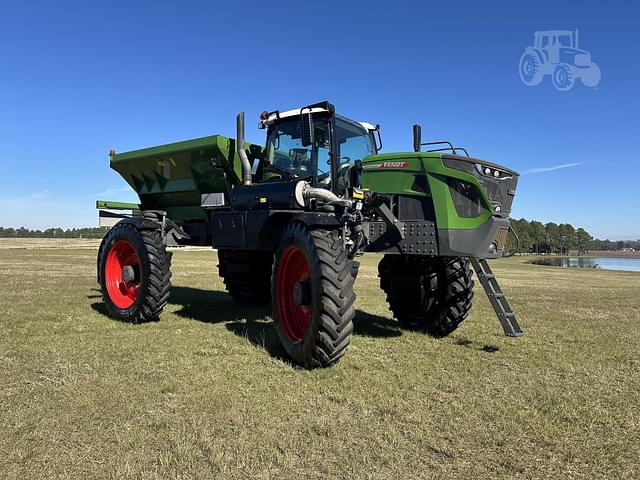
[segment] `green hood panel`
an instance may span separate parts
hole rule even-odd
[[[476,176],[466,171],[446,167],[443,162],[441,152],[400,152],[368,156],[363,159],[363,167],[362,182],[364,188],[376,193],[424,196],[432,196],[438,229],[475,229],[487,221],[492,215],[491,204],[486,192]],[[449,185],[450,178],[473,186],[477,190],[482,210],[481,214],[471,218],[461,217],[456,209]]]

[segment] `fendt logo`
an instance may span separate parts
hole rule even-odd
[[[534,44],[526,48],[520,59],[519,66],[519,74],[523,83],[528,86],[536,86],[540,84],[546,75],[550,75],[553,86],[560,91],[569,91],[574,85],[576,79],[580,79],[583,85],[587,87],[595,87],[600,83],[601,71],[597,64],[591,62],[591,53],[585,50],[580,49],[578,45],[578,29],[574,31],[564,30],[534,31]]]
[[[407,162],[399,162],[395,161],[397,162],[383,162],[379,164],[378,164],[377,168],[381,169],[394,168],[404,168],[408,166],[410,164]]]

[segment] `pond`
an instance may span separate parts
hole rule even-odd
[[[640,258],[624,258],[602,257],[544,257],[532,260],[528,263],[539,265],[584,268],[594,268],[610,270],[619,270],[640,272]]]

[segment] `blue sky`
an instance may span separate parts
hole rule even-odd
[[[108,167],[108,148],[121,151],[217,133],[233,136],[235,114],[243,109],[250,120],[266,109],[287,109],[328,98],[347,117],[382,124],[385,152],[411,150],[411,124],[421,122],[425,139],[449,139],[466,146],[474,156],[501,163],[523,172],[512,216],[582,225],[598,238],[640,238],[638,137],[640,116],[637,18],[640,8],[631,2],[332,2],[63,2],[0,2],[0,142],[2,149],[0,184],[0,226],[84,226],[97,224],[94,199],[136,200],[122,179]],[[602,80],[596,89],[578,84],[568,92],[555,91],[548,78],[538,87],[526,87],[517,75],[518,60],[536,30],[579,28],[581,45],[602,69]],[[261,144],[263,132],[249,127],[247,138]]]

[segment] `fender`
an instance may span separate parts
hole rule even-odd
[[[123,218],[118,224],[123,223],[132,224],[137,230],[159,230],[163,240],[167,246],[176,246],[180,245],[180,240],[187,240],[191,238],[181,227],[167,217],[165,211],[148,210],[150,211],[143,211],[142,215]]]
[[[525,54],[530,54],[534,55],[539,59],[540,63],[544,65],[544,64],[548,63],[548,59],[544,56],[540,50],[530,46],[525,48]]]
[[[338,220],[335,215],[331,213],[311,212],[305,212],[300,214],[293,216],[292,221],[297,221],[310,228],[319,227],[330,229],[341,228],[342,224]]]

